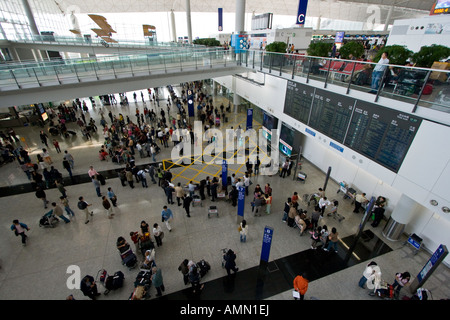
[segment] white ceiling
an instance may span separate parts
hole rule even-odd
[[[394,5],[394,10],[390,20],[412,18],[427,15],[436,0],[345,0],[341,1],[335,0],[309,0],[307,13],[307,17],[318,17],[342,20],[360,21],[364,22],[370,19],[378,19],[375,23],[384,23],[390,6]],[[113,13],[136,12],[168,12],[172,9],[176,12],[186,12],[186,0],[80,0],[54,0],[67,13],[73,12],[78,13]],[[296,16],[299,0],[246,0],[245,12],[258,14],[271,13],[275,15],[287,15]],[[236,8],[236,1],[224,0],[190,0],[190,12],[217,12],[217,8],[223,8],[223,13],[234,13]]]

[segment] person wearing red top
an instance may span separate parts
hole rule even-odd
[[[298,198],[298,193],[296,192],[294,192],[293,197],[292,195],[291,200],[293,204],[298,202],[299,196]]]
[[[296,276],[296,277],[293,282],[294,290],[298,292],[300,297],[298,298],[295,297],[295,300],[300,299],[300,300],[304,300],[304,297],[307,291],[309,281],[306,274],[304,273],[301,275]]]

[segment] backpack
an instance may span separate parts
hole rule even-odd
[[[78,208],[81,210],[83,210],[87,207],[85,202],[81,201],[79,201],[78,204]]]

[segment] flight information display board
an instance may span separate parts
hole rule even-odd
[[[346,131],[351,118],[353,109],[355,104],[355,99],[326,91],[320,89],[316,89],[312,106],[311,114],[308,125],[335,140],[339,142],[343,142],[345,137]]]
[[[397,172],[421,123],[422,119],[412,115],[366,102],[358,100],[356,104],[350,125],[344,143],[347,146],[391,170]]]
[[[303,123],[307,124],[309,118],[312,102],[314,98],[314,94],[315,88],[291,81],[288,81],[284,109],[284,113],[294,118]]]
[[[421,123],[422,119],[413,115],[381,106],[368,102],[341,95],[288,80],[284,109],[284,113],[318,131],[361,154],[394,172],[398,172],[405,156]]]

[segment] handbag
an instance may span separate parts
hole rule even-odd
[[[164,232],[161,232],[159,238],[160,236],[161,241],[164,237]]]
[[[240,225],[238,228],[239,233],[241,230],[242,232],[242,227]]]

